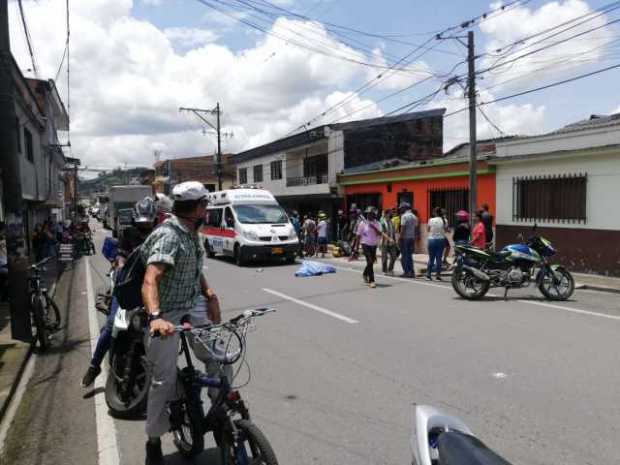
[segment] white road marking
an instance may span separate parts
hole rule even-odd
[[[97,435],[98,457],[98,465],[119,465],[120,461],[120,457],[118,449],[116,428],[113,420],[108,413],[108,408],[103,394],[94,395],[96,419]],[[92,353],[94,353],[99,333],[99,328],[95,308],[95,303],[89,257],[85,256],[86,273],[87,301],[87,310],[89,318],[89,325],[91,348]],[[94,384],[95,390],[100,390],[105,388],[106,381],[108,374],[106,365],[104,364],[102,372],[96,379]]]
[[[492,374],[492,377],[496,379],[504,379],[508,377],[509,376],[505,373],[501,372],[497,372]]]
[[[356,320],[332,311],[310,303],[301,300],[293,297],[271,289],[263,288],[263,291],[298,304],[324,314],[340,320],[350,324],[355,324],[360,323]]]
[[[36,361],[36,355],[32,353],[26,365],[20,381],[7,410],[0,426],[0,454],[3,453],[5,443],[8,432],[22,399],[29,381],[34,373],[34,368]]]
[[[557,305],[537,301],[527,300],[517,300],[516,302],[524,303],[553,309],[558,310],[584,315],[610,319],[620,321],[620,316],[607,314],[579,309]]]
[[[507,300],[508,303],[516,302],[559,310],[584,315],[615,320],[620,321],[620,316],[590,311],[568,307],[532,300],[518,299],[520,300]],[[441,285],[428,282],[423,282],[418,279],[404,278],[381,275],[381,278],[409,282],[407,283],[439,288],[446,290],[451,290],[451,287],[446,285]],[[352,272],[361,273],[362,271],[357,269],[348,267],[334,266],[337,269]],[[500,295],[492,293],[487,293],[487,296],[492,297],[501,297]]]

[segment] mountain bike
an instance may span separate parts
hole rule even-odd
[[[181,353],[184,354],[187,366],[179,370],[177,379],[179,399],[169,403],[170,422],[175,445],[182,455],[190,457],[200,453],[204,448],[204,435],[211,431],[221,453],[221,457],[223,465],[247,465],[254,464],[277,465],[278,461],[268,440],[256,425],[251,421],[249,411],[237,389],[230,384],[235,379],[229,380],[224,371],[220,370],[218,376],[210,376],[195,369],[190,352],[189,334],[191,334],[192,346],[204,348],[209,356],[223,367],[234,364],[240,360],[245,361],[247,331],[255,318],[276,310],[269,308],[259,308],[246,311],[225,323],[216,325],[212,324],[193,327],[182,325],[176,327],[176,331],[180,333]],[[217,392],[213,395],[211,408],[204,414],[200,392],[205,387],[216,388]]]
[[[49,348],[51,334],[59,329],[61,321],[60,312],[57,305],[49,295],[42,273],[45,269],[44,265],[52,258],[50,257],[30,266],[30,276],[28,277],[30,310],[31,318],[31,327],[33,331],[32,341],[34,345],[38,342],[39,351],[45,351]]]

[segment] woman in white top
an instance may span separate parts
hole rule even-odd
[[[445,246],[446,236],[445,234],[446,230],[444,221],[442,215],[441,208],[436,207],[433,212],[433,217],[429,221],[427,226],[428,232],[428,237],[427,246],[429,257],[426,274],[426,279],[431,280],[431,274],[434,268],[436,275],[436,279],[441,281],[441,263],[443,251]]]

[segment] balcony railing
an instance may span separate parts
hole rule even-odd
[[[287,178],[286,182],[286,186],[289,187],[309,185],[325,184],[328,183],[328,176],[326,173],[325,175],[305,177],[297,177]]]

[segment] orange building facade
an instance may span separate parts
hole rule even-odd
[[[374,206],[380,209],[395,208],[402,201],[409,201],[417,212],[422,224],[427,222],[432,209],[437,206],[448,209],[450,223],[454,221],[454,213],[461,209],[468,210],[469,181],[469,165],[461,159],[448,161],[444,159],[418,163],[414,165],[410,165],[357,173],[343,174],[339,176],[339,183],[344,190],[347,206],[347,210],[353,202],[360,208]],[[489,205],[491,213],[495,217],[496,199],[495,168],[484,161],[478,161],[477,198],[478,207],[485,203]]]

